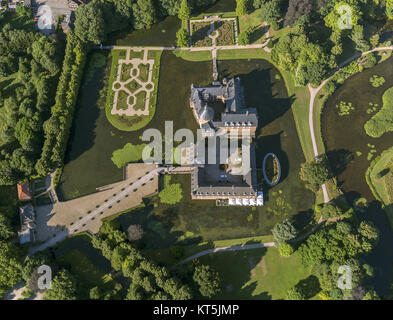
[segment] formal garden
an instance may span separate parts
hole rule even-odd
[[[189,21],[190,27],[191,47],[209,47],[213,45],[217,46],[236,45],[236,37],[235,30],[237,30],[237,18],[217,17],[210,16],[203,19],[197,19]]]
[[[106,115],[113,126],[121,130],[128,131],[135,131],[145,126],[154,116],[156,107],[158,86],[160,67],[161,51],[151,51],[145,52],[145,50],[138,51],[126,50],[113,50],[110,54],[112,57],[110,76],[108,83],[108,91],[106,103]]]

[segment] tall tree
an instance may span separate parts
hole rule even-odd
[[[86,42],[91,42],[97,44],[101,43],[105,38],[105,28],[106,28],[102,10],[101,3],[99,0],[94,0],[87,4],[84,4],[78,7],[75,14],[76,18],[74,25],[75,25],[74,31],[77,36],[82,40]]]
[[[66,270],[61,270],[53,279],[51,283],[51,287],[46,291],[44,298],[46,300],[77,300],[76,289],[76,283],[74,278],[71,273]]]
[[[221,291],[221,287],[219,274],[208,265],[199,265],[201,266],[196,266],[194,272],[193,276],[193,280],[198,284],[200,294],[205,297],[211,298],[216,295]]]
[[[290,240],[294,239],[297,235],[297,230],[290,220],[286,219],[280,223],[278,223],[273,227],[272,232],[274,239],[279,243]]]
[[[248,12],[248,0],[236,0],[236,13],[238,16],[242,16],[247,14]]]
[[[190,18],[191,13],[191,9],[190,8],[187,0],[182,0],[179,11],[178,12],[178,18],[183,21],[188,21]]]
[[[315,192],[316,192],[320,189],[321,185],[325,183],[329,177],[329,163],[326,156],[323,156],[318,159],[314,159],[306,162],[301,165],[300,176],[301,179],[306,182],[306,187]]]

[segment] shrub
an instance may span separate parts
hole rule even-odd
[[[146,146],[146,144],[142,144],[134,145],[132,143],[128,143],[121,149],[116,150],[112,153],[112,157],[111,159],[114,164],[119,168],[121,168],[130,162],[137,162],[141,160],[142,158],[142,153],[144,149]]]
[[[274,237],[275,241],[279,243],[290,240],[294,239],[297,235],[297,231],[293,224],[287,219],[282,222],[275,225],[272,230],[271,230]]]
[[[378,75],[373,75],[369,80],[373,87],[377,88],[381,86],[386,82],[385,78],[381,76],[381,77],[376,76]]]
[[[159,197],[162,203],[171,204],[175,204],[181,201],[182,197],[183,199],[182,189],[181,185],[179,183],[175,184],[170,184],[171,177],[167,175],[164,178],[164,188],[163,190],[159,192]]]
[[[340,101],[339,105],[336,105],[336,107],[338,110],[338,115],[341,116],[349,115],[351,111],[355,109],[352,105],[352,103],[350,102],[347,103],[343,101]]]
[[[303,300],[305,299],[304,294],[296,286],[289,289],[286,294],[286,300]]]
[[[180,47],[189,47],[189,35],[187,30],[183,28],[182,28],[176,33],[177,41],[177,46]]]
[[[288,257],[292,255],[294,251],[293,247],[290,244],[286,242],[281,242],[283,243],[280,243],[278,248],[280,255],[284,257]]]
[[[251,43],[251,38],[253,31],[254,33],[255,28],[251,26],[250,25],[247,29],[241,32],[240,33],[238,39],[239,44],[242,45],[247,45]]]
[[[329,177],[329,164],[326,156],[322,156],[319,160],[316,159],[306,162],[301,165],[300,176],[301,180],[306,181],[306,187],[313,191],[313,192],[317,192],[320,188],[322,184],[326,182]]]
[[[370,119],[365,123],[364,127],[366,134],[374,138],[380,137],[385,133],[393,130],[393,87],[385,91],[382,98],[383,102],[382,108]]]

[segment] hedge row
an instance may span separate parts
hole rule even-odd
[[[45,140],[42,151],[41,157],[37,163],[36,169],[39,174],[44,175],[51,171],[57,167],[62,165],[71,127],[78,93],[86,60],[87,50],[87,44],[83,42],[71,31],[67,36],[67,43],[61,76],[60,77],[55,100],[55,104],[51,109],[51,117],[43,124]]]

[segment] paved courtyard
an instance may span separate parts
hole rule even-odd
[[[158,175],[154,175],[146,181],[144,185],[139,186],[136,191],[130,191],[129,195],[121,198],[119,197],[132,183],[140,181],[137,179],[156,169],[155,165],[142,163],[140,164],[128,164],[126,171],[126,179],[120,182],[101,187],[99,192],[93,194],[68,201],[57,201],[53,204],[36,207],[37,219],[37,241],[45,241],[72,227],[74,233],[86,231],[93,233],[97,233],[102,223],[101,219],[136,206],[142,203],[142,198],[146,197],[155,193],[158,189]],[[108,204],[107,208],[94,217],[89,217],[99,207],[103,206],[104,204]]]

